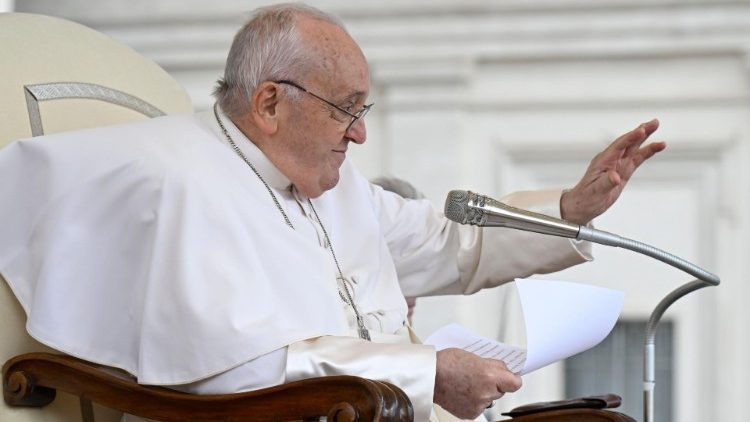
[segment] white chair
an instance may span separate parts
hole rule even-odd
[[[148,118],[165,113],[190,113],[192,109],[189,97],[176,81],[156,64],[140,55],[130,48],[94,30],[72,22],[47,16],[17,13],[7,13],[0,16],[0,148],[15,139]],[[51,351],[30,337],[24,329],[26,317],[23,310],[4,280],[0,279],[0,363],[14,356],[34,351]],[[80,411],[78,399],[62,392],[53,403],[43,409],[14,407],[0,404],[0,421],[6,422],[81,421],[81,414],[90,412],[87,403]],[[96,421],[119,421],[120,413],[96,407]]]

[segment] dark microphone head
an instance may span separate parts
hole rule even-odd
[[[469,198],[469,192],[461,190],[453,190],[448,193],[444,208],[444,213],[447,218],[458,223],[465,224],[468,222],[467,210],[467,206]]]

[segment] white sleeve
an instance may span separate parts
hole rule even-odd
[[[203,380],[170,388],[195,394],[226,394],[260,389],[307,378],[337,375],[352,375],[389,382],[401,388],[411,400],[416,420],[428,420],[432,409],[436,364],[436,353],[433,347],[416,344],[392,343],[372,343],[357,338],[325,336],[295,343],[254,359],[227,371]]]
[[[591,259],[591,243],[503,228],[482,228],[454,223],[447,218],[426,200],[406,200],[376,187],[373,190],[383,232],[396,265],[402,290],[406,296],[419,296],[443,294],[470,294],[487,287],[494,287],[519,277],[525,277],[535,274],[554,272]],[[507,204],[560,218],[559,204],[562,190],[517,192],[501,199]]]
[[[572,239],[504,228],[475,228],[462,226],[458,260],[458,264],[461,275],[459,282],[449,286],[435,294],[470,294],[488,287],[494,287],[517,278],[522,278],[537,274],[551,273],[593,259],[591,252],[591,243]],[[502,202],[512,206],[537,212],[560,219],[560,198],[563,190],[518,192],[502,198]]]
[[[362,340],[358,338],[344,337],[324,336],[294,343],[288,346],[288,354],[286,371],[287,381],[291,381],[313,377],[337,375],[354,375],[366,378],[388,382],[397,386],[403,390],[412,402],[415,421],[427,421],[432,410],[436,365],[436,350],[431,346],[400,343],[375,343]]]

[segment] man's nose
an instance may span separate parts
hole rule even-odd
[[[348,129],[345,134],[346,137],[350,139],[354,142],[358,144],[363,144],[366,140],[366,127],[364,119],[357,119]]]

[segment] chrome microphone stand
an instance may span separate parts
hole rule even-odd
[[[513,207],[488,197],[468,191],[455,190],[450,192],[446,200],[445,209],[446,217],[459,223],[488,227],[505,227],[544,234],[589,241],[599,244],[627,249],[656,259],[696,277],[696,279],[681,286],[669,293],[660,301],[652,312],[647,324],[644,342],[644,422],[654,422],[655,352],[655,335],[657,327],[664,313],[671,305],[684,296],[703,287],[720,285],[719,277],[683,259],[652,246],[607,232],[575,224],[556,218]]]
[[[681,286],[669,293],[660,301],[652,312],[647,324],[643,352],[644,360],[643,385],[644,391],[643,395],[644,403],[644,422],[654,422],[655,355],[655,333],[662,316],[671,305],[684,296],[696,290],[710,286],[717,286],[721,283],[719,277],[683,259],[654,247],[646,244],[603,231],[581,225],[577,239],[585,240],[604,245],[624,248],[656,259],[696,277],[696,279]]]

